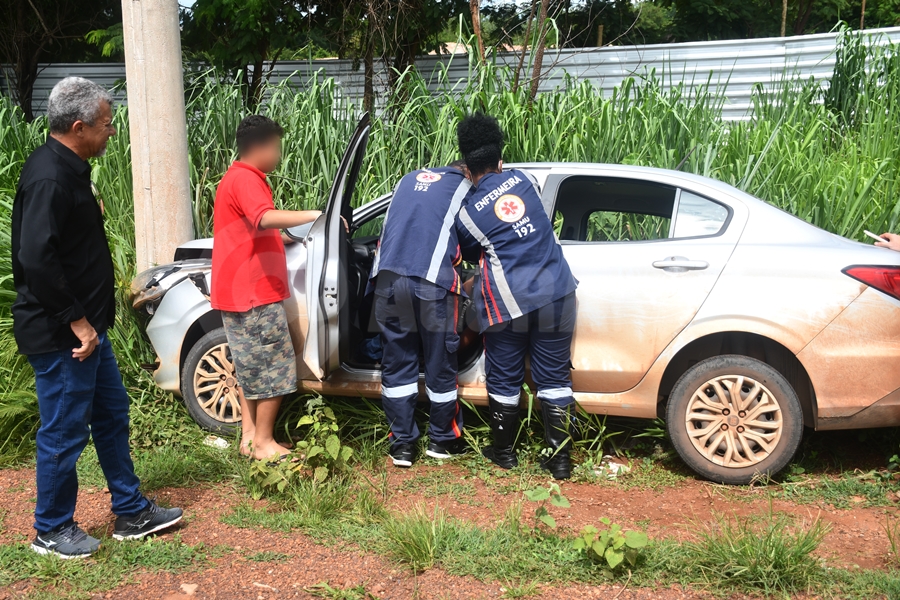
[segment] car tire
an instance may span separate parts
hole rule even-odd
[[[693,471],[708,480],[723,484],[740,485],[775,475],[791,461],[800,443],[803,432],[802,408],[796,393],[785,377],[769,365],[758,360],[738,355],[723,355],[701,361],[686,371],[671,390],[666,412],[667,431],[678,454]]]
[[[189,352],[183,366],[181,388],[183,398],[189,413],[196,423],[204,429],[217,434],[233,435],[239,429],[241,420],[240,397],[236,380],[234,367],[224,329],[220,327],[207,333],[196,342]]]

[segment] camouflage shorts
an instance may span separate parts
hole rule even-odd
[[[222,312],[223,324],[234,362],[238,381],[246,398],[251,400],[266,399],[297,392],[297,377],[295,353],[283,304],[279,302],[252,308],[246,312]]]

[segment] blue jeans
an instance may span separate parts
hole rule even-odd
[[[37,434],[37,497],[34,526],[38,533],[48,533],[73,523],[78,487],[76,464],[91,435],[112,497],[112,511],[119,516],[133,516],[145,509],[149,503],[139,491],[140,482],[135,473],[129,446],[129,398],[108,338],[105,333],[100,336],[99,345],[83,363],[72,357],[71,350],[32,355],[27,357],[35,372],[41,425]]]

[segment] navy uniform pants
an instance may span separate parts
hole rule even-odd
[[[461,437],[463,422],[457,395],[457,353],[460,341],[456,329],[458,306],[458,296],[423,279],[397,275],[390,272],[380,272],[375,291],[375,317],[381,331],[383,342],[382,401],[392,436],[392,448],[402,444],[413,444],[420,436],[414,417],[418,396],[418,385],[420,368],[419,349],[423,351],[426,391],[431,405],[429,431],[430,441],[444,443]]]
[[[537,391],[537,397],[543,402],[559,406],[566,406],[575,402],[571,386],[571,346],[575,323],[575,294],[574,293],[511,321],[497,324],[486,330],[484,337],[486,364],[486,385],[490,397],[501,404],[518,405],[522,386],[524,382],[526,355],[530,355],[530,369]]]

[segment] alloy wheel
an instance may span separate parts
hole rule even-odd
[[[734,375],[726,375],[709,380],[698,388],[691,397],[685,417],[687,433],[695,449],[711,462],[717,465],[730,468],[742,468],[755,465],[766,459],[776,448],[783,432],[783,413],[778,401],[766,386],[750,377]]]
[[[223,423],[236,423],[241,421],[240,399],[233,362],[229,348],[227,344],[219,344],[209,349],[201,358],[195,370],[193,379],[194,391],[198,405],[207,415]]]

